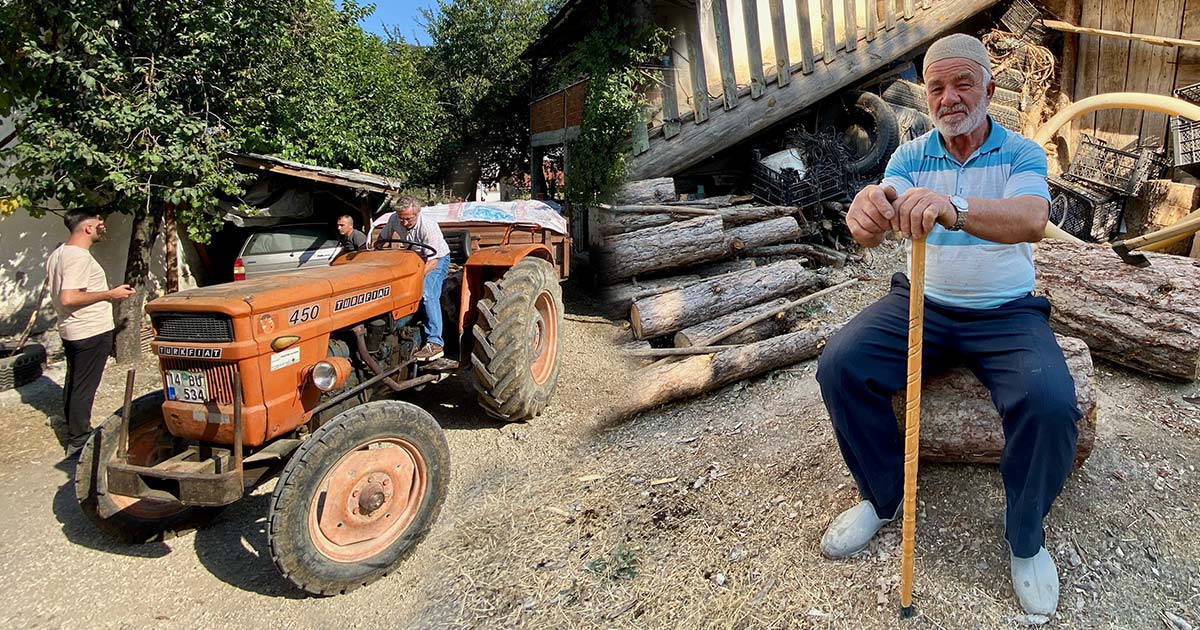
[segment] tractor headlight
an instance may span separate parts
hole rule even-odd
[[[312,380],[315,386],[319,389],[327,392],[336,388],[338,379],[338,371],[334,365],[325,361],[316,363],[312,371]]]

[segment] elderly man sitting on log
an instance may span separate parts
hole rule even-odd
[[[1043,520],[1064,486],[1076,450],[1078,410],[1073,380],[1049,326],[1050,303],[1034,294],[1034,269],[1031,244],[1042,237],[1048,216],[1047,160],[1041,146],[996,124],[986,113],[995,86],[986,49],[977,38],[957,33],[934,42],[924,57],[923,74],[935,130],[900,147],[890,159],[882,184],[864,187],[855,197],[845,220],[855,240],[865,247],[879,246],[890,229],[927,243],[923,369],[929,374],[953,365],[966,365],[989,390],[1002,420],[1005,442],[1000,465],[1008,506],[1004,515],[1014,591],[1027,614],[1051,615],[1057,608],[1059,588],[1057,569],[1045,546]],[[864,500],[838,516],[821,539],[822,553],[831,558],[844,558],[864,549],[877,531],[901,514],[904,448],[892,406],[892,395],[905,386],[909,290],[905,274],[894,275],[889,294],[860,313],[830,340],[820,359],[817,376],[843,457]]]

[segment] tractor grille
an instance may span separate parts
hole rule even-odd
[[[216,314],[171,313],[152,316],[152,321],[156,334],[156,340],[161,341],[194,342],[233,342],[232,320],[228,316]]]
[[[164,377],[163,384],[165,389],[166,385],[165,374],[166,370],[181,370],[204,373],[210,398],[220,404],[232,405],[234,401],[234,387],[240,375],[236,363],[215,363],[183,359],[161,357],[160,361]]]

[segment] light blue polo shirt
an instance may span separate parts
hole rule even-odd
[[[913,187],[924,187],[946,195],[992,199],[1008,199],[1031,194],[1050,201],[1047,180],[1047,159],[1043,150],[1036,143],[997,124],[989,118],[991,129],[984,143],[964,163],[960,163],[943,146],[939,132],[935,130],[902,145],[891,156],[881,185],[894,187],[898,195]],[[977,309],[992,308],[1029,294],[1034,288],[1034,270],[1031,243],[1001,244],[985,240],[962,231],[950,231],[936,224],[926,239],[926,298],[944,305]]]

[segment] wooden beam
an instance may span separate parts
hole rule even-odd
[[[662,70],[662,84],[663,132],[664,138],[671,138],[678,134],[680,129],[677,89],[676,83],[675,54],[673,50],[668,50],[668,65]]]
[[[857,21],[857,13],[856,6],[857,0],[844,0],[843,4],[844,18],[845,46],[846,52],[853,52],[857,47],[858,30]]]
[[[1105,37],[1129,40],[1157,46],[1172,47],[1200,48],[1200,41],[1145,34],[1138,32],[1125,32],[1076,26],[1066,22],[1055,20],[1044,20],[1045,27],[1052,29],[1067,32],[1100,36]],[[1156,13],[1170,15],[1156,4],[1147,3]]]
[[[702,123],[709,118],[709,99],[707,89],[707,77],[704,65],[704,56],[701,32],[701,24],[699,7],[697,7],[691,27],[687,33],[686,42],[692,90],[692,104],[695,122]]]
[[[823,38],[823,59],[826,64],[832,63],[837,55],[837,44],[835,30],[835,18],[832,0],[821,0],[821,15]]]
[[[788,45],[783,0],[769,0],[769,5],[773,36],[777,79],[777,85],[781,88],[789,85],[791,77]]]
[[[866,0],[866,41],[874,41],[878,30],[878,0]]]
[[[735,72],[733,50],[729,22],[727,0],[711,0],[711,7],[716,36],[719,66],[723,89],[724,105],[725,109],[734,109],[738,103],[738,90]],[[704,7],[706,2],[699,2],[698,7]]]
[[[813,36],[810,17],[809,0],[796,0],[796,8],[798,20],[798,26],[801,49],[801,70],[805,75],[813,73],[814,68],[814,53],[812,39]]]
[[[735,111],[715,111],[707,124],[698,126],[685,126],[678,137],[669,142],[655,140],[650,151],[629,161],[630,179],[639,179],[680,173],[723,149],[764,130],[857,81],[869,76],[881,68],[929,43],[954,26],[995,4],[997,0],[959,0],[936,3],[917,20],[908,23],[870,47],[863,47],[842,57],[837,64],[818,64],[813,74],[798,78],[768,98],[744,101]]]
[[[632,131],[632,147],[634,155],[639,155],[649,150],[649,140],[648,127],[644,109],[639,107]]]
[[[893,30],[896,26],[897,2],[900,0],[883,0],[883,4],[885,12],[885,28],[889,31]]]
[[[903,0],[903,17],[906,21],[912,19],[915,13],[915,5],[914,0]]]
[[[751,98],[757,99],[762,96],[765,86],[757,7],[757,0],[742,0],[743,22],[751,80]]]

